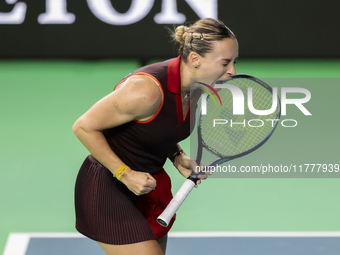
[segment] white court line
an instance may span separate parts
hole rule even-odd
[[[256,231],[252,232],[170,232],[168,237],[179,238],[206,237],[340,237],[340,231],[333,231],[299,232],[267,232]],[[7,242],[3,255],[25,255],[30,239],[31,238],[87,238],[79,233],[10,233]]]
[[[86,237],[78,233],[10,233],[5,247],[3,255],[25,255],[30,239],[35,237],[40,238],[84,238]]]
[[[7,241],[3,255],[24,255],[27,249],[28,244],[30,239],[30,235],[28,234],[24,234],[10,233],[9,237],[8,237]]]

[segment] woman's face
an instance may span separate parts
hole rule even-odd
[[[200,56],[198,58],[198,67],[196,70],[196,78],[206,78],[213,79],[213,84],[217,80],[221,78],[223,79],[227,79],[231,76],[236,74],[235,63],[238,56],[238,43],[236,39],[228,38],[219,41],[213,42],[213,48],[211,52],[207,53],[204,57]]]

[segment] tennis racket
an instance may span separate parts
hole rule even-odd
[[[233,159],[243,156],[252,152],[260,147],[267,141],[274,131],[280,118],[280,101],[277,95],[277,91],[262,81],[254,77],[242,74],[233,76],[232,78],[226,81],[220,81],[215,84],[215,88],[219,90],[218,94],[222,102],[222,105],[216,103],[217,100],[210,96],[202,95],[201,106],[205,104],[206,113],[204,114],[200,111],[197,128],[198,136],[198,148],[196,160],[197,165],[200,166],[203,151],[203,147],[211,153],[219,157],[219,159],[211,163],[207,168],[219,165]],[[194,187],[198,179],[199,173],[192,172],[176,194],[163,212],[157,219],[159,224],[163,226],[167,226],[175,213]],[[243,107],[244,114],[239,113]],[[206,98],[203,103],[203,96]],[[250,97],[253,101],[248,101]],[[234,111],[238,111],[237,115]],[[243,100],[241,100],[243,94]]]

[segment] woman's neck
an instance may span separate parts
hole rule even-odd
[[[180,71],[181,87],[181,91],[183,95],[186,95],[190,93],[190,88],[191,78],[194,78],[194,75],[192,71],[188,65],[182,60],[181,59],[180,67]]]

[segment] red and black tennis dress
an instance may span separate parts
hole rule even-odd
[[[137,196],[127,189],[125,185],[113,177],[112,173],[102,165],[91,155],[85,160],[78,174],[75,191],[76,227],[79,232],[90,238],[100,242],[118,245],[140,242],[160,238],[168,232],[175,218],[167,228],[160,226],[156,219],[172,199],[170,178],[162,168],[172,147],[189,136],[190,132],[190,114],[188,113],[184,121],[181,98],[180,69],[180,57],[143,67],[128,75],[125,79],[134,75],[148,75],[160,86],[163,96],[162,103],[158,111],[151,120],[143,122],[137,121],[132,121],[117,127],[103,131],[106,138],[111,148],[120,159],[133,170],[147,172],[153,175],[157,182],[156,189],[145,195]]]

